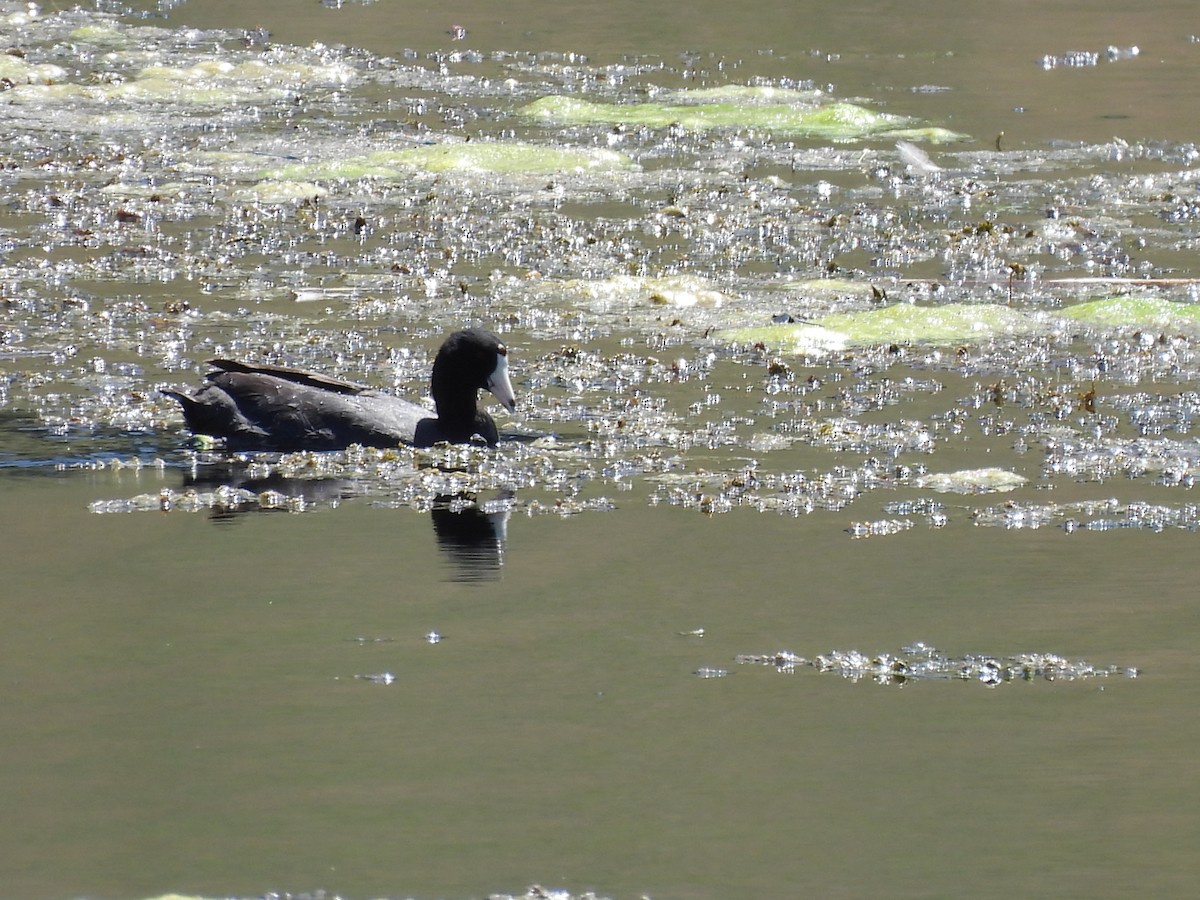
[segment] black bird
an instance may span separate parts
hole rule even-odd
[[[171,389],[163,392],[180,402],[187,425],[191,432],[225,439],[227,449],[288,451],[341,449],[353,444],[385,448],[405,444],[426,447],[440,442],[465,443],[480,440],[493,447],[500,437],[492,416],[477,407],[478,389],[490,390],[507,410],[515,410],[515,397],[507,371],[507,348],[495,335],[481,329],[466,329],[449,334],[436,355],[430,385],[437,413],[431,417],[426,408],[371,388],[308,371],[272,365],[253,365],[225,359],[210,360],[214,370],[206,375],[206,382],[192,396]]]

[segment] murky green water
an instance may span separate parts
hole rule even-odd
[[[753,15],[718,6],[487,4],[413,10],[375,4],[227,4],[209,0],[115,14],[0,6],[7,144],[0,158],[0,672],[5,690],[0,787],[0,897],[259,896],[327,890],[348,897],[474,898],[539,885],[613,897],[940,896],[1191,897],[1197,882],[1195,571],[1198,384],[1194,108],[1200,54],[1187,3],[980,11],[957,4],[759,4]],[[304,365],[420,397],[440,334],[463,323],[487,323],[510,344],[522,405],[500,450],[352,452],[228,461],[191,445],[161,387],[194,383],[218,353]],[[1023,653],[1051,663],[1055,678],[987,678]],[[925,678],[919,641],[952,658]],[[940,172],[897,150],[898,128]],[[807,662],[782,668],[745,661],[788,653]]]

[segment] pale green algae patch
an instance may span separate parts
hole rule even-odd
[[[84,101],[107,103],[118,101],[133,103],[172,103],[192,107],[229,105],[240,101],[282,98],[300,89],[344,86],[355,78],[352,68],[337,63],[317,65],[281,58],[269,61],[251,60],[236,64],[216,58],[206,59],[186,67],[155,65],[144,67],[132,77],[103,82],[82,84],[66,80],[67,73],[56,65],[31,66],[7,56],[0,56],[0,76],[14,84],[5,95],[7,102],[42,103]]]
[[[39,84],[50,84],[67,79],[67,70],[53,64],[31,64],[20,58],[9,54],[0,54],[0,80],[13,86]]]
[[[1194,326],[1200,323],[1200,305],[1183,303],[1152,296],[1130,295],[1099,299],[1080,303],[1061,310],[1060,315],[1071,320],[1103,326],[1142,325],[1165,326]]]
[[[532,118],[557,124],[638,125],[659,128],[675,125],[692,130],[706,130],[722,128],[748,128],[836,140],[852,140],[870,136],[921,138],[932,141],[959,140],[962,136],[944,129],[922,127],[920,123],[907,117],[879,112],[848,102],[814,103],[810,94],[795,91],[789,102],[744,102],[743,97],[761,97],[773,95],[704,91],[674,93],[674,99],[694,102],[616,104],[595,102],[575,97],[556,95],[543,97],[521,108],[520,113]]]
[[[135,46],[135,40],[132,29],[120,26],[116,23],[100,21],[80,26],[70,32],[69,37],[73,42],[112,47],[126,48]]]
[[[435,172],[464,171],[480,171],[502,174],[544,175],[631,170],[637,168],[626,155],[604,149],[569,150],[522,142],[463,141],[424,145],[398,150],[385,150],[356,156],[288,165],[260,173],[263,178],[276,181],[295,180],[354,180],[370,178],[388,181],[402,179],[416,170]]]
[[[654,277],[622,275],[600,280],[573,279],[563,283],[560,287],[575,297],[600,305],[617,304],[625,306],[667,307],[681,309],[698,307],[712,309],[719,308],[730,298],[701,277],[685,275]]]
[[[761,344],[778,352],[795,354],[814,353],[881,344],[919,344],[940,345],[977,342],[1002,337],[1029,335],[1044,331],[1054,317],[1103,328],[1126,326],[1187,328],[1200,326],[1200,305],[1183,303],[1150,296],[1125,296],[1094,300],[1074,305],[1053,314],[1027,312],[1000,304],[949,304],[934,307],[898,304],[878,309],[832,314],[808,322],[724,329],[717,336],[731,343]]]
[[[732,343],[760,344],[776,352],[791,355],[819,354],[844,350],[853,345],[849,335],[814,324],[795,324],[727,329],[717,332],[716,338]]]
[[[899,304],[879,309],[830,315],[812,322],[721,330],[718,337],[735,343],[760,343],[783,352],[798,353],[886,343],[916,343],[939,344],[979,341],[1002,335],[1010,336],[1031,333],[1042,327],[1039,319],[1001,304],[950,304],[934,307]]]
[[[515,279],[508,282],[507,289],[523,303],[534,303],[560,309],[565,305],[588,310],[595,315],[615,318],[626,324],[638,320],[648,324],[659,322],[668,314],[670,318],[687,313],[692,322],[709,321],[724,314],[723,310],[737,308],[736,297],[721,290],[707,279],[692,275],[666,275],[660,276],[616,275],[605,278],[546,279],[542,280]]]
[[[1200,327],[1200,304],[1189,304],[1151,296],[1122,296],[1083,302],[1052,313],[1024,311],[1000,304],[949,304],[934,307],[898,304],[883,308],[827,315],[807,322],[723,329],[716,336],[731,343],[761,344],[781,353],[804,354],[882,344],[930,344],[974,343],[999,337],[1016,337],[1043,332],[1058,319],[1107,329],[1123,326],[1189,328]],[[841,284],[836,292],[846,291],[853,284]]]
[[[163,65],[148,66],[138,73],[137,80],[152,80],[190,84],[210,84],[215,86],[246,87],[261,89],[275,87],[291,89],[318,86],[343,86],[355,80],[356,74],[350,66],[336,63],[316,65],[284,59],[264,60],[249,60],[237,63],[214,58],[202,61],[186,68]]]
[[[1027,334],[1039,327],[1039,323],[1028,314],[1003,305],[979,303],[975,304],[951,304],[929,307],[901,304],[866,311],[837,314],[825,317],[818,322],[825,328],[847,334],[854,343],[865,344],[897,342],[930,343],[946,343],[975,340],[1001,335]]]
[[[825,92],[818,90],[803,90],[776,87],[768,85],[742,85],[728,84],[707,88],[696,88],[670,92],[669,97],[683,103],[710,102],[720,102],[744,104],[817,104],[826,96]]]
[[[785,281],[772,286],[781,291],[803,294],[807,298],[818,297],[823,299],[844,297],[851,298],[871,298],[876,290],[872,283],[833,278],[817,278],[794,281]]]
[[[972,494],[1009,492],[1019,488],[1029,481],[1025,477],[1004,469],[993,467],[927,475],[917,479],[917,487],[944,493]]]
[[[264,181],[252,186],[234,191],[230,196],[237,202],[257,202],[275,204],[296,204],[321,198],[329,194],[326,189],[313,183],[300,181]]]

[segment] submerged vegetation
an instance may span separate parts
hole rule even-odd
[[[237,484],[171,485],[95,503],[93,510],[263,508],[299,511],[352,497],[423,508],[449,492],[529,514],[606,510],[627,502],[675,505],[713,515],[741,508],[792,515],[853,509],[852,537],[882,536],[958,522],[1012,528],[1198,527],[1200,516],[1187,493],[1200,469],[1192,428],[1200,370],[1195,285],[1172,277],[1171,259],[1194,244],[1194,147],[1112,144],[1010,150],[805,83],[689,86],[667,66],[595,67],[549,54],[383,58],[346,48],[274,46],[260,35],[150,27],[100,13],[1,3],[3,102],[16,136],[3,150],[0,354],[0,465],[194,473],[222,459],[218,449],[188,444],[176,409],[157,389],[191,382],[215,354],[303,366],[420,397],[438,336],[464,324],[481,323],[506,333],[523,407],[501,426],[511,439],[495,452],[391,450],[247,458],[248,470],[305,485],[351,483],[350,491],[265,493]],[[1001,473],[1009,503],[991,507],[997,481],[972,481],[982,469]]]

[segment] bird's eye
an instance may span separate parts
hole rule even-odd
[[[498,355],[503,356],[507,356],[507,349],[505,345],[502,344],[498,346],[497,351]]]

